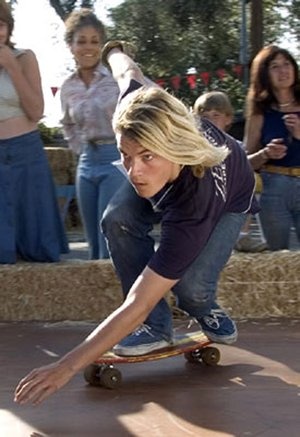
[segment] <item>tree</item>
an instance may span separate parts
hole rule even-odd
[[[288,12],[288,17],[287,21],[288,25],[288,29],[291,35],[293,35],[295,40],[298,44],[298,52],[300,52],[300,4],[300,0],[292,0],[287,3],[289,4],[285,6]]]
[[[93,8],[95,1],[96,0],[49,0],[50,5],[52,6],[59,17],[64,21],[69,14],[74,10],[76,6],[89,8]],[[11,0],[7,2],[12,6],[13,6],[18,3],[18,0]]]
[[[124,39],[134,42],[137,48],[137,61],[142,65],[145,72],[152,78],[168,78],[178,75],[184,78],[190,68],[196,69],[197,73],[205,72],[214,73],[223,68],[231,74],[233,65],[240,63],[241,5],[241,0],[150,0],[146,2],[139,0],[125,0],[122,4],[110,10],[110,14],[113,24],[109,30],[109,37],[119,39]],[[230,86],[231,90],[237,87],[237,103],[241,104],[244,91],[234,74],[225,81],[214,77],[205,85],[198,77],[196,86],[191,89],[186,83],[176,92],[191,103],[197,95],[208,88]],[[275,0],[264,0],[264,37],[273,40],[281,34],[280,22],[281,17],[275,6],[279,3]],[[250,2],[247,7],[250,12]]]
[[[254,57],[263,46],[264,44],[263,20],[263,0],[251,0],[251,8],[250,31],[250,59],[254,58]]]
[[[94,1],[92,0],[82,0],[79,2],[77,0],[49,0],[50,4],[55,10],[62,20],[64,21],[68,15],[72,12],[77,5],[79,3],[79,7],[93,8]]]

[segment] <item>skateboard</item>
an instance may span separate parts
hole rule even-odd
[[[84,378],[86,382],[93,386],[100,386],[111,389],[116,389],[122,384],[122,374],[114,365],[126,363],[139,363],[149,361],[153,361],[172,357],[183,354],[186,360],[191,363],[203,363],[210,366],[217,365],[220,359],[220,351],[215,347],[210,346],[212,343],[205,335],[202,331],[196,331],[183,334],[176,334],[171,345],[165,348],[154,351],[144,355],[134,356],[120,356],[110,351],[100,357],[93,363],[86,367],[84,371]]]

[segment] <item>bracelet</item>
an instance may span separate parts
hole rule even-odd
[[[266,148],[263,148],[262,151],[261,155],[264,160],[266,161],[270,159],[270,157],[268,153]]]
[[[103,48],[101,54],[101,60],[104,65],[109,68],[110,68],[109,63],[108,65],[107,57],[109,53],[112,49],[117,48],[121,50],[123,53],[123,45],[121,41],[117,40],[113,40],[106,43]]]

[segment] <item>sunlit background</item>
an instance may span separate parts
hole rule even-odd
[[[35,53],[39,63],[42,77],[45,102],[45,117],[42,121],[48,126],[58,126],[61,113],[59,91],[62,82],[74,67],[73,59],[68,48],[64,42],[64,25],[61,19],[50,5],[49,0],[18,0],[14,10],[15,24],[14,41],[19,48],[31,48]],[[104,23],[108,23],[108,8],[113,8],[122,2],[122,0],[95,0],[95,11],[97,15]],[[293,52],[296,45],[291,37],[287,35],[282,42],[282,46],[289,49]],[[59,90],[55,93],[55,89]]]
[[[62,82],[70,72],[74,65],[72,57],[68,48],[64,42],[64,25],[61,19],[50,5],[48,0],[18,0],[17,4],[14,11],[15,25],[15,29],[13,39],[17,47],[22,48],[29,48],[33,50],[37,57],[42,77],[43,87],[45,102],[45,117],[42,121],[48,126],[55,126],[59,125],[60,111],[59,89]],[[108,22],[107,13],[107,8],[114,7],[121,3],[122,0],[97,0],[95,4],[95,12],[100,19],[106,23]],[[56,87],[59,91],[54,95]]]

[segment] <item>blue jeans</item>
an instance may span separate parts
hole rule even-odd
[[[263,190],[260,199],[260,204],[261,208],[260,217],[263,230],[269,248],[273,251],[287,249],[289,249],[291,229],[294,225],[298,240],[300,243],[300,178],[264,172],[261,173],[263,184]]]
[[[53,179],[44,147],[39,131],[33,131],[16,137],[0,140],[0,264],[15,264],[19,256],[23,260],[31,262],[59,262],[61,253],[69,253],[68,244],[58,205]]]
[[[86,238],[89,246],[89,259],[100,259],[109,258],[108,248],[100,227],[100,222],[104,211],[109,201],[125,180],[124,176],[112,162],[121,158],[115,144],[107,144],[95,145],[87,144],[84,148],[78,163],[76,178],[76,188],[78,204]]]
[[[153,211],[150,202],[138,196],[128,181],[113,198],[103,216],[102,227],[107,239],[111,257],[122,285],[124,296],[128,293],[133,283],[146,266],[154,251],[154,241],[150,234],[154,224],[160,223],[161,214]],[[206,245],[197,258],[173,289],[174,294],[176,295],[179,307],[188,312],[191,316],[199,318],[208,313],[215,303],[218,277],[227,262],[246,218],[246,214],[226,213],[221,218]],[[166,340],[169,340],[172,334],[172,315],[168,303],[162,298],[144,322],[163,334]]]

